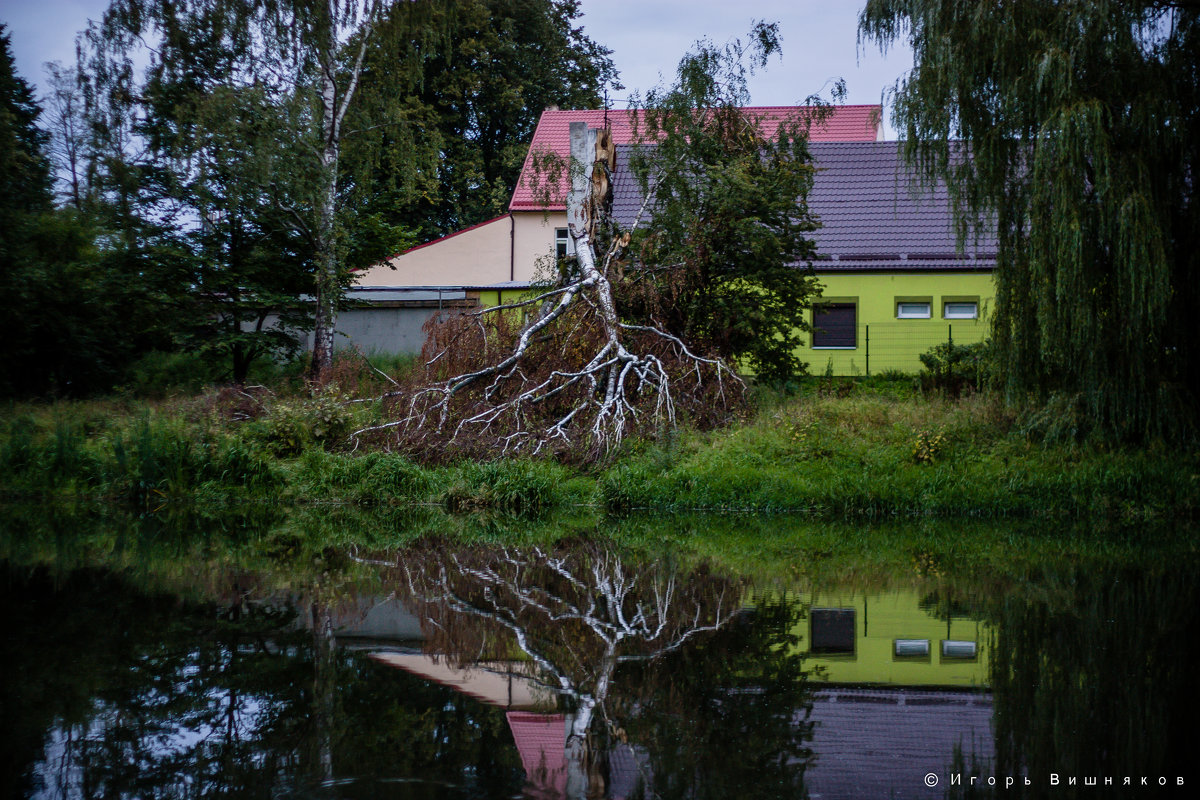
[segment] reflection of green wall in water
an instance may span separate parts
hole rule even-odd
[[[801,593],[800,597],[809,610],[808,618],[796,629],[802,650],[808,652],[811,646],[812,609],[842,608],[854,610],[854,654],[812,654],[807,664],[824,669],[821,677],[829,682],[858,684],[881,683],[909,686],[950,686],[963,687],[984,686],[988,681],[987,625],[976,620],[921,607],[923,596],[916,590],[898,589],[880,593],[824,592]],[[941,655],[942,640],[973,641],[978,645],[975,659],[945,658]],[[929,655],[922,657],[895,657],[893,644],[896,639],[929,640]]]

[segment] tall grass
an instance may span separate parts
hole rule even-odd
[[[175,420],[154,420],[148,414],[128,422],[125,426],[105,431],[103,435],[88,437],[85,426],[65,415],[52,418],[50,430],[41,430],[33,419],[25,415],[10,420],[0,451],[0,474],[9,495],[37,495],[52,491],[64,491],[146,503],[156,498],[181,498],[205,488],[223,487],[241,494],[260,492],[276,485],[278,477],[270,462],[235,437],[203,434]]]
[[[69,493],[125,499],[141,504],[190,497],[223,502],[242,499],[440,507],[452,513],[486,509],[526,515],[569,505],[594,505],[611,514],[640,510],[799,511],[826,517],[876,518],[915,517],[1082,516],[1130,521],[1197,516],[1200,506],[1200,453],[1035,441],[1018,431],[1013,418],[997,404],[980,395],[954,400],[919,396],[895,380],[881,388],[850,382],[846,391],[764,395],[754,417],[717,431],[672,431],[655,442],[633,442],[612,464],[588,474],[546,459],[514,459],[425,467],[394,453],[348,451],[343,430],[379,412],[366,404],[346,404],[332,393],[301,399],[259,395],[247,422],[212,405],[178,403],[149,409],[98,403],[22,409],[0,421],[0,491],[12,496]]]
[[[1200,458],[1165,458],[1157,452],[1033,444],[1010,433],[1011,422],[997,406],[979,397],[953,402],[940,399],[809,396],[777,405],[748,424],[709,434],[688,434],[680,444],[650,449],[613,466],[601,479],[600,493],[606,508],[616,513],[640,509],[694,509],[768,511],[802,510],[824,515],[858,517],[916,516],[1115,515],[1132,520],[1166,514],[1192,516],[1198,509]]]

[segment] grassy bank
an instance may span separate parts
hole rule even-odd
[[[1080,514],[1137,518],[1167,514],[1194,515],[1200,495],[1200,458],[1153,448],[1142,450],[1039,443],[1022,434],[998,404],[981,397],[954,400],[862,392],[845,397],[812,397],[795,399],[763,411],[746,424],[707,434],[689,434],[631,456],[607,471],[600,483],[604,506],[610,509],[728,509],[765,511],[806,510],[828,515],[873,516],[911,515],[972,516]]]
[[[152,404],[122,401],[10,407],[0,424],[0,481],[7,497],[94,497],[152,507],[180,503],[217,505],[264,501],[434,507],[450,513],[487,509],[524,513],[581,505],[612,513],[658,510],[802,511],[829,517],[1087,515],[1128,520],[1165,517],[1194,518],[1200,508],[1200,455],[1153,448],[1134,450],[1093,445],[1040,443],[1025,435],[999,405],[983,396],[956,400],[918,395],[907,381],[843,383],[836,392],[815,382],[797,396],[764,399],[749,419],[717,432],[678,431],[655,442],[632,443],[605,468],[582,470],[542,459],[422,466],[397,454],[344,451],[345,433],[379,412],[368,404],[347,403],[336,393],[313,399],[266,400],[234,393]],[[253,415],[242,406],[258,404]]]

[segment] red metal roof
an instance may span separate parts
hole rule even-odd
[[[572,122],[586,122],[590,127],[599,128],[604,125],[606,112],[598,109],[579,110],[547,110],[542,113],[537,126],[509,207],[511,211],[538,211],[565,208],[565,198],[548,205],[535,199],[531,181],[533,173],[532,160],[536,153],[550,151],[565,159],[569,156],[569,127]],[[881,109],[879,105],[834,106],[829,117],[810,131],[811,141],[842,142],[877,141]],[[768,107],[750,107],[743,109],[757,117],[765,133],[773,134],[780,121],[811,107],[772,106]],[[632,144],[635,111],[607,111],[607,120],[612,129],[615,144]]]
[[[551,797],[565,797],[567,777],[567,768],[565,752],[566,722],[563,714],[542,714],[514,711],[508,711],[506,716],[525,770],[528,783]]]

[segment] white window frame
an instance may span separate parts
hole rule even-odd
[[[944,303],[943,315],[945,319],[978,319],[978,301],[952,301]],[[970,306],[970,313],[965,313],[958,311],[952,311],[952,307],[963,307]]]
[[[556,258],[566,258],[573,254],[573,249],[568,229],[566,228],[555,228],[554,251]]]
[[[931,318],[931,302],[923,301],[898,301],[896,304],[896,319],[927,319]]]

